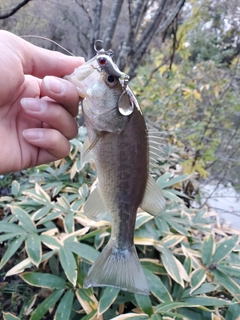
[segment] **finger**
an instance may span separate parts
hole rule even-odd
[[[47,96],[56,101],[63,106],[75,117],[77,116],[78,112],[78,107],[79,101],[80,99],[76,88],[73,84],[66,80],[57,78],[52,76],[48,76],[43,79],[43,80],[41,84],[41,96]]]
[[[27,129],[22,132],[23,136],[28,143],[39,148],[38,157],[35,165],[37,165],[57,160],[62,158],[68,155],[70,150],[70,143],[59,131],[52,129],[33,128],[35,129]]]
[[[72,139],[77,135],[78,131],[78,127],[76,121],[70,113],[65,109],[61,106],[54,102],[49,100],[37,99],[29,98],[25,98],[21,100],[21,104],[26,114],[31,117],[35,119],[45,123],[50,127],[58,131],[68,139]]]
[[[25,53],[22,60],[23,64],[24,73],[32,74],[37,77],[43,78],[45,76],[49,75],[53,75],[58,77],[62,77],[73,72],[73,70],[79,66],[84,63],[84,58],[80,57],[73,57],[65,55],[59,52],[49,50],[37,47],[27,42],[29,49],[27,53],[24,46]]]

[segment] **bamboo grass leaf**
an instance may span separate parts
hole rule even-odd
[[[83,259],[92,263],[96,260],[99,255],[99,252],[93,248],[85,244],[81,243],[73,242],[69,242],[71,243],[66,243],[65,246],[66,247],[73,252],[78,255]]]
[[[21,208],[17,206],[10,206],[12,212],[20,222],[22,227],[27,231],[30,232],[37,232],[37,231],[36,227],[34,223],[30,217],[28,213]]]
[[[202,254],[202,261],[206,266],[210,265],[213,256],[215,251],[215,243],[213,234],[209,234],[211,235],[205,237],[203,243],[201,254]]]
[[[31,233],[33,234],[29,234],[26,239],[26,250],[29,257],[32,263],[37,266],[39,265],[41,261],[42,255],[41,239],[39,235],[35,233]]]
[[[73,301],[74,297],[74,293],[72,290],[68,290],[64,295],[58,305],[54,318],[54,320],[69,320],[72,310]]]
[[[151,301],[149,297],[150,296],[145,296],[137,294],[134,295],[138,305],[142,311],[150,317],[153,313],[153,309]]]
[[[149,288],[151,292],[159,301],[164,302],[172,301],[172,298],[169,292],[159,277],[153,274],[150,270],[146,269],[144,269],[144,272],[147,278],[149,286]]]
[[[45,300],[41,302],[33,312],[31,316],[30,320],[42,320],[44,315],[48,312],[49,309],[53,308],[62,295],[64,291],[65,290],[54,290]]]
[[[219,284],[221,285],[227,290],[239,301],[240,301],[240,287],[238,283],[236,282],[230,277],[218,270],[212,270],[212,272],[214,276],[214,282]]]
[[[217,263],[221,261],[235,248],[239,241],[239,236],[236,235],[236,236],[231,237],[228,239],[222,241],[217,245],[215,253],[213,257],[213,261]]]
[[[106,287],[103,291],[103,293],[99,301],[98,312],[99,315],[103,314],[112,304],[116,299],[118,296],[120,289],[115,288],[111,287]]]
[[[14,240],[10,243],[1,260],[0,267],[0,269],[6,264],[11,257],[12,257],[22,244],[25,239],[27,235],[23,235]]]
[[[191,277],[190,284],[192,288],[191,287],[190,294],[191,294],[198,288],[199,288],[204,281],[205,281],[206,277],[206,273],[204,269],[200,268],[195,270],[194,270],[191,275]]]
[[[66,281],[62,278],[59,277],[55,275],[45,273],[33,272],[26,272],[20,275],[20,276],[24,281],[33,286],[45,288],[54,289],[64,289],[66,286]]]
[[[97,302],[95,295],[94,297],[93,290],[91,289],[86,290],[81,288],[76,291],[76,295],[78,300],[85,311],[88,314],[94,311],[96,311],[97,313],[98,307],[98,300]]]
[[[5,221],[0,221],[0,232],[9,233],[16,233],[21,234],[25,232],[25,229],[22,227],[16,224],[7,222]]]
[[[69,281],[75,286],[77,281],[77,267],[75,259],[72,253],[67,246],[62,246],[59,251],[59,256],[60,262],[65,273]]]

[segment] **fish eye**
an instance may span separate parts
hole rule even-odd
[[[115,77],[111,75],[110,74],[107,78],[107,80],[109,83],[113,83],[115,81]]]
[[[106,77],[106,81],[109,86],[112,87],[116,85],[117,83],[117,77],[116,77],[112,75],[107,75]]]

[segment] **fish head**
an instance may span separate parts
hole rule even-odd
[[[76,67],[75,71],[70,75],[64,77],[75,85],[81,98],[83,98],[83,111],[85,119],[95,129],[99,131],[116,132],[121,132],[127,123],[136,103],[133,98],[133,95],[130,89],[125,85],[124,80],[119,78],[125,73],[118,73],[112,72],[109,63],[106,68],[101,68],[99,62],[99,58],[103,58],[98,56],[97,56],[77,68]]]

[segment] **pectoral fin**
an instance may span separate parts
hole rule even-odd
[[[99,221],[104,218],[104,217],[108,211],[103,201],[100,191],[98,187],[96,187],[90,194],[87,200],[84,205],[84,212],[87,216],[90,219],[94,221]]]
[[[82,147],[81,152],[81,162],[82,164],[87,163],[93,158],[92,156],[92,152],[90,150],[90,143],[88,138],[87,136]]]
[[[161,211],[164,209],[166,202],[161,189],[156,183],[153,178],[149,175],[146,189],[145,193],[144,198],[140,206],[142,209],[152,215],[156,216],[160,215]]]
[[[101,135],[98,135],[95,140],[90,144],[89,138],[87,136],[82,147],[81,154],[81,161],[82,163],[89,162],[90,159],[94,157],[92,157],[92,153],[91,151],[94,147],[99,141],[101,139]]]

